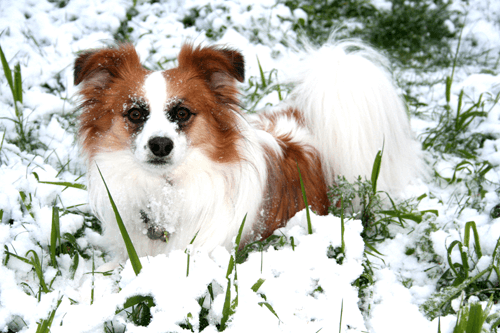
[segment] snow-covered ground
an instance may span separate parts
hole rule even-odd
[[[74,91],[72,67],[76,52],[111,44],[118,29],[126,30],[147,67],[157,69],[171,67],[182,43],[187,40],[203,43],[225,43],[240,49],[246,57],[248,77],[260,77],[257,56],[265,72],[278,69],[278,78],[284,76],[290,68],[288,60],[296,58],[297,36],[290,23],[306,16],[302,10],[291,12],[286,6],[263,0],[213,0],[208,4],[198,0],[138,3],[132,11],[133,2],[125,0],[72,0],[68,1],[26,0],[0,0],[0,45],[12,69],[19,61],[23,80],[23,103],[18,105],[23,115],[16,114],[6,77],[0,74],[0,216],[0,331],[36,332],[40,322],[54,314],[51,332],[113,332],[167,332],[189,331],[189,325],[196,332],[201,308],[209,309],[207,332],[216,332],[222,317],[227,284],[226,273],[231,253],[221,248],[209,255],[203,252],[186,253],[180,251],[151,258],[141,258],[143,270],[137,277],[129,262],[110,276],[92,276],[92,266],[99,267],[108,257],[102,254],[105,247],[98,233],[85,226],[90,223],[86,190],[42,183],[36,180],[85,183],[84,166],[75,143]],[[455,1],[451,7],[466,14],[462,51],[478,54],[477,64],[455,69],[450,105],[455,111],[461,89],[465,92],[464,101],[477,101],[481,93],[486,92],[484,109],[490,112],[482,123],[474,122],[469,134],[478,132],[490,134],[477,158],[478,164],[486,160],[494,167],[486,173],[481,189],[485,197],[469,198],[465,181],[446,185],[435,180],[418,181],[407,189],[407,197],[427,196],[420,201],[419,210],[439,210],[438,218],[429,217],[419,224],[408,220],[405,228],[392,227],[394,237],[376,246],[381,256],[368,256],[374,269],[374,283],[362,305],[353,283],[363,272],[364,249],[361,221],[346,221],[345,239],[346,249],[342,265],[330,257],[328,249],[340,246],[340,218],[312,216],[313,235],[307,235],[305,212],[300,212],[279,232],[286,244],[251,253],[248,259],[237,267],[238,306],[225,331],[251,332],[438,332],[438,319],[429,320],[420,308],[435,291],[438,278],[447,268],[447,247],[455,240],[462,240],[466,222],[475,220],[483,254],[475,273],[490,266],[500,232],[500,220],[491,217],[490,212],[500,201],[500,107],[486,98],[500,93],[499,57],[500,47],[500,2],[493,0]],[[411,69],[395,71],[400,80],[414,83],[411,94],[427,105],[412,120],[415,133],[420,134],[437,125],[430,112],[446,104],[444,81],[431,85],[419,82],[441,80],[452,73],[450,67],[433,73],[417,73]],[[73,235],[82,229],[75,242],[89,256],[80,258],[77,267],[69,254],[58,255],[58,268],[49,266],[53,205],[61,208],[60,232]],[[124,311],[116,315],[128,298],[135,295],[151,296],[156,304],[151,309],[152,320],[148,327],[135,326]],[[426,154],[429,163],[441,176],[451,178],[462,159],[430,151]],[[21,117],[32,148],[30,152],[20,149],[18,122]],[[31,259],[38,255],[46,290],[41,290],[40,278],[33,266],[8,253]],[[440,318],[441,332],[452,332],[456,321],[455,314]],[[279,95],[272,93],[259,103],[276,103]],[[453,262],[462,262],[456,246],[451,256]],[[489,279],[498,287],[498,277],[493,273]],[[468,179],[465,168],[456,175]],[[494,305],[491,313],[500,312],[500,305]],[[127,27],[122,27],[128,15],[132,17]],[[476,205],[464,205],[467,200],[477,200]],[[385,1],[376,1],[378,7],[388,6]],[[264,280],[258,291],[253,285]]]

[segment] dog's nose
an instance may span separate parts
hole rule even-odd
[[[148,142],[148,144],[149,148],[154,155],[158,157],[164,157],[169,155],[172,150],[174,145],[172,140],[168,138],[164,137],[152,137]]]

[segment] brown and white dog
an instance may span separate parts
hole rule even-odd
[[[143,67],[133,46],[125,44],[116,47],[83,52],[75,59],[74,80],[80,87],[81,110],[79,136],[81,146],[88,163],[88,185],[90,205],[98,218],[103,222],[107,239],[118,253],[117,260],[125,260],[126,254],[107,193],[97,168],[101,170],[139,255],[153,255],[187,247],[197,233],[193,246],[210,251],[219,246],[231,247],[245,214],[244,241],[266,238],[304,208],[297,165],[300,169],[309,203],[317,214],[327,214],[329,203],[327,188],[338,174],[352,181],[358,176],[369,177],[376,152],[385,144],[379,188],[390,191],[399,191],[417,173],[419,165],[419,147],[412,138],[406,110],[383,64],[384,59],[376,52],[358,43],[342,42],[313,51],[298,65],[302,74],[295,80],[292,92],[282,104],[273,109],[250,115],[240,111],[237,84],[244,81],[244,58],[238,51],[224,47],[183,45],[178,58],[178,67],[163,71],[152,72]],[[169,239],[165,242],[164,230]]]

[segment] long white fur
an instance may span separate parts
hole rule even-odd
[[[299,65],[303,72],[291,82],[296,85],[285,104],[295,107],[303,113],[306,124],[314,138],[314,145],[320,153],[327,184],[332,184],[338,175],[345,176],[347,180],[353,182],[359,175],[364,179],[370,179],[373,162],[378,151],[384,147],[381,170],[378,183],[378,189],[396,193],[402,190],[412,178],[421,173],[420,150],[418,144],[413,138],[406,109],[399,96],[386,69],[385,59],[379,53],[363,44],[351,41],[345,41],[324,46],[318,50],[309,49],[307,58]]]
[[[342,175],[353,181],[358,175],[369,177],[375,156],[385,141],[385,146],[379,188],[387,190],[400,190],[418,172],[419,150],[412,138],[406,111],[387,72],[380,63],[381,57],[374,51],[359,44],[343,42],[312,51],[307,59],[299,65],[304,71],[295,81],[295,87],[290,97],[281,107],[294,107],[304,114],[306,129],[287,118],[273,125],[264,118],[247,120],[235,112],[236,125],[242,136],[236,144],[242,160],[238,163],[223,164],[212,161],[200,149],[192,147],[185,136],[175,131],[163,111],[164,105],[176,97],[169,95],[168,84],[161,73],[150,74],[143,88],[153,111],[142,132],[135,139],[135,153],[131,150],[98,153],[89,167],[89,193],[91,205],[98,218],[106,223],[105,235],[118,253],[118,262],[127,257],[106,192],[95,165],[100,167],[139,255],[154,255],[177,249],[184,250],[197,233],[193,246],[211,251],[218,246],[231,247],[244,216],[248,213],[244,233],[249,234],[261,213],[264,190],[268,180],[264,146],[279,156],[282,152],[276,139],[264,130],[273,127],[273,134],[294,134],[294,140],[312,145],[319,151],[327,183],[332,184],[336,175]],[[145,166],[144,150],[149,137],[166,134],[174,141],[174,153],[179,155],[171,165],[162,170]],[[140,216],[140,210],[146,210],[149,217],[172,234],[168,244],[151,240],[145,235],[147,230]],[[358,51],[348,52],[354,46]]]

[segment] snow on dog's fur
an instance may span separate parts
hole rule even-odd
[[[244,242],[266,238],[304,207],[297,166],[301,172],[309,203],[317,214],[327,214],[329,203],[326,187],[333,184],[335,176],[342,175],[352,182],[358,175],[369,177],[375,155],[384,144],[384,155],[378,188],[393,192],[401,190],[418,172],[420,158],[418,145],[412,138],[406,111],[377,53],[359,44],[344,42],[325,46],[313,52],[299,66],[302,70],[289,97],[278,107],[252,115],[243,114],[239,107],[237,83],[244,81],[244,58],[238,51],[226,47],[184,45],[178,57],[178,67],[160,72],[152,72],[143,68],[133,46],[125,44],[112,48],[83,52],[76,58],[74,74],[75,84],[80,85],[81,110],[79,135],[81,147],[88,163],[88,184],[90,204],[97,217],[103,222],[108,243],[117,251],[119,260],[126,259],[126,254],[109,199],[97,167],[101,170],[137,251],[140,256],[165,253],[173,249],[185,249],[197,233],[193,246],[211,251],[218,246],[230,247],[245,215]]]

